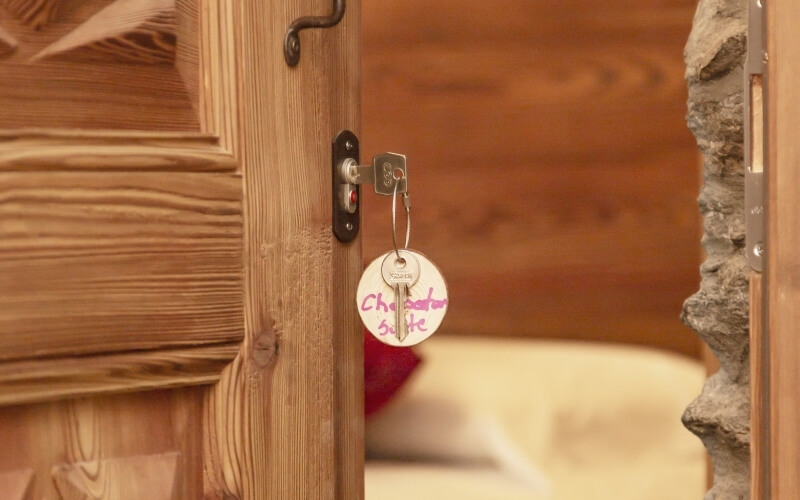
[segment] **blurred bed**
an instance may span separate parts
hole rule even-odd
[[[392,401],[367,421],[366,500],[440,500],[444,499],[481,500],[553,499],[558,500],[685,500],[702,498],[705,488],[705,452],[700,442],[681,426],[680,416],[688,403],[698,394],[706,375],[701,363],[682,356],[646,348],[559,341],[504,340],[434,337],[419,347],[423,362]]]

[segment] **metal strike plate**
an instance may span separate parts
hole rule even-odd
[[[358,185],[347,182],[341,175],[343,165],[347,160],[351,160],[357,165],[360,157],[359,142],[355,134],[347,129],[338,133],[332,144],[332,226],[333,232],[339,241],[347,243],[353,241],[358,234],[360,226],[360,189]]]
[[[767,61],[768,56],[765,50],[764,9],[761,0],[748,0],[748,45],[745,66],[744,130],[745,192],[746,255],[749,265],[756,271],[762,271],[766,243],[765,238],[764,173],[767,163],[764,146],[765,142],[765,128],[764,113],[766,98]]]

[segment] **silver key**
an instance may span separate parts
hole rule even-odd
[[[391,197],[395,192],[395,184],[397,184],[396,194],[403,194],[408,192],[408,175],[406,158],[403,154],[391,153],[384,153],[374,157],[372,165],[359,166],[357,162],[351,158],[346,159],[341,163],[340,170],[341,181],[350,184],[373,184],[375,193]]]
[[[399,250],[400,259],[393,250],[384,258],[381,269],[384,281],[393,288],[395,295],[395,335],[401,343],[408,336],[408,326],[405,305],[411,287],[418,281],[420,274],[420,267],[419,262],[411,252],[404,250]]]

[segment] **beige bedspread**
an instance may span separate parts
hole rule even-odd
[[[395,401],[368,423],[366,488],[367,500],[485,499],[492,500],[541,499],[570,500],[685,500],[702,498],[705,488],[705,454],[700,441],[684,429],[679,419],[685,407],[700,391],[705,375],[700,362],[644,348],[579,343],[514,340],[463,339],[440,336],[419,346],[425,362]]]

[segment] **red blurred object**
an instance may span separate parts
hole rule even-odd
[[[364,329],[364,360],[365,415],[368,416],[374,413],[384,406],[403,385],[419,364],[421,360],[411,348],[405,348],[389,346],[374,338],[370,332]]]

